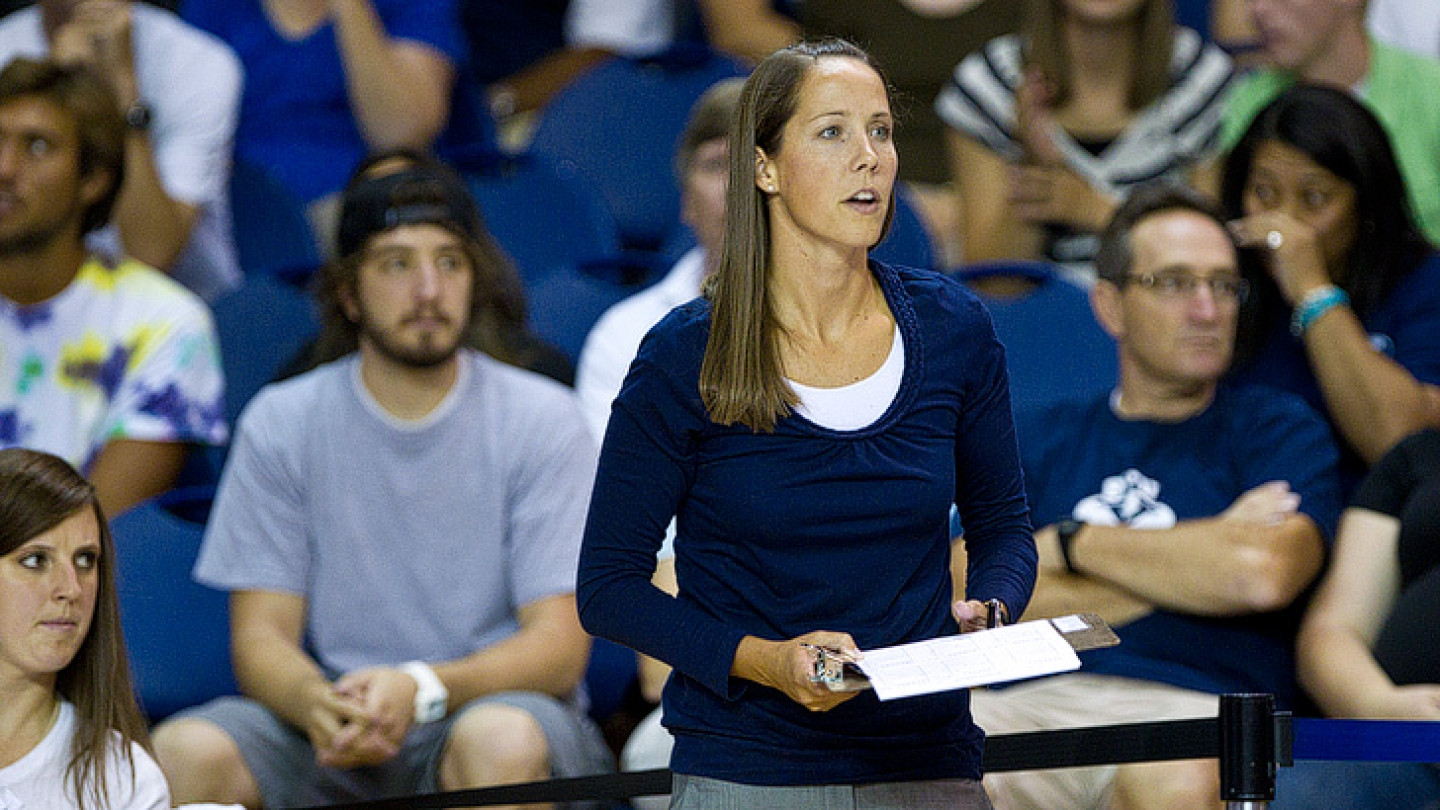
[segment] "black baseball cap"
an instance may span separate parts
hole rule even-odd
[[[480,220],[474,202],[464,184],[455,174],[441,167],[421,163],[372,178],[363,173],[353,178],[343,193],[337,237],[337,256],[349,256],[363,249],[369,239],[375,235],[400,226],[422,224],[438,225],[468,239],[480,240]]]

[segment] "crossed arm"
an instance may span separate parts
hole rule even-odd
[[[1242,494],[1221,516],[1180,522],[1170,529],[1137,529],[1128,527],[1087,525],[1074,538],[1070,554],[1077,573],[1066,572],[1054,525],[1043,528],[1035,535],[1040,555],[1040,580],[1026,618],[1048,617],[1083,611],[1096,612],[1112,623],[1125,623],[1158,608],[1199,615],[1224,616],[1279,610],[1295,599],[1321,571],[1325,553],[1320,530],[1310,518],[1294,510],[1299,501],[1285,483],[1267,483]]]
[[[393,757],[413,721],[416,684],[410,676],[392,667],[378,667],[347,673],[332,684],[301,645],[306,611],[306,599],[294,594],[263,591],[240,591],[232,595],[232,656],[241,690],[308,734],[321,764],[343,769],[381,762]],[[451,710],[485,694],[522,689],[565,697],[578,685],[588,660],[589,638],[580,627],[572,593],[542,598],[518,608],[519,630],[508,639],[454,661],[431,663],[448,690]]]

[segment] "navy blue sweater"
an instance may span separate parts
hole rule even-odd
[[[678,772],[752,784],[836,784],[979,776],[983,734],[971,721],[966,691],[879,703],[870,691],[825,713],[811,713],[778,691],[729,676],[737,646],[745,634],[779,641],[817,630],[848,631],[862,650],[953,634],[959,631],[950,611],[948,507],[958,503],[967,535],[970,597],[1001,598],[1015,616],[1023,612],[1034,584],[1036,560],[1009,402],[1004,355],[983,305],[959,284],[938,274],[872,263],[905,344],[905,370],[898,394],[880,421],[857,431],[834,432],[794,415],[781,419],[772,434],[758,434],[743,425],[721,426],[707,418],[697,380],[709,330],[710,306],[702,299],[677,308],[648,334],[612,409],[585,532],[576,593],[585,628],[669,663],[675,671],[664,693],[665,724],[677,737],[671,767]],[[677,518],[676,558],[680,597],[673,599],[649,584],[657,551],[672,515]]]

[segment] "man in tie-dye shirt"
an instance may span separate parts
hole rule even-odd
[[[110,515],[174,485],[189,445],[224,442],[223,387],[213,322],[202,301],[158,272],[135,261],[88,254],[82,237],[106,223],[123,176],[126,127],[107,84],[87,69],[21,59],[0,70],[0,447],[23,446],[55,453],[86,471]]]

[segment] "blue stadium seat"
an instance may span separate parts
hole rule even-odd
[[[311,300],[305,292],[274,276],[264,275],[247,275],[240,286],[215,302],[213,309],[220,346],[221,361],[226,381],[226,419],[233,425],[242,408],[259,389],[271,381],[286,363],[318,333],[319,322]]]
[[[152,722],[215,697],[237,693],[230,662],[228,594],[196,583],[191,576],[203,533],[204,522],[214,491],[211,487],[198,487],[173,491],[141,503],[111,519],[116,555],[117,593],[120,603],[122,624],[138,698],[143,711]]]
[[[571,170],[561,172],[549,158],[535,154],[507,155],[489,152],[471,153],[457,159],[455,165],[462,172],[489,231],[516,263],[527,293],[552,274],[613,255],[620,251],[616,227],[597,192]]]
[[[309,276],[319,264],[320,256],[303,204],[264,170],[238,159],[233,163],[229,190],[235,241],[240,268],[247,274],[270,274],[302,279]]]
[[[980,294],[991,314],[999,338],[1005,347],[1010,376],[1012,404],[1017,414],[1065,399],[1109,391],[1118,379],[1116,347],[1112,338],[1101,329],[1090,307],[1087,289],[1061,276],[1053,266],[1040,262],[983,262],[960,267],[952,273],[970,287],[985,279],[1005,278],[1021,282],[1030,288],[1018,296],[1004,298]]]
[[[895,209],[890,228],[884,240],[871,251],[872,257],[887,264],[898,265],[927,269],[937,269],[938,265],[932,241],[923,221],[903,188],[897,185],[895,197]]]
[[[575,362],[588,332],[605,310],[622,299],[647,287],[663,276],[670,266],[659,254],[636,251],[623,251],[618,254],[564,269],[552,274],[529,291],[530,322],[537,335],[561,349],[571,361]]]
[[[746,65],[696,42],[678,43],[662,54],[644,59],[614,57],[579,76],[544,108],[530,148],[551,158],[562,168],[573,168],[599,188],[618,229],[623,247],[638,250],[659,250],[679,218],[679,193],[672,170],[672,156],[693,103],[716,81],[749,73]]]

